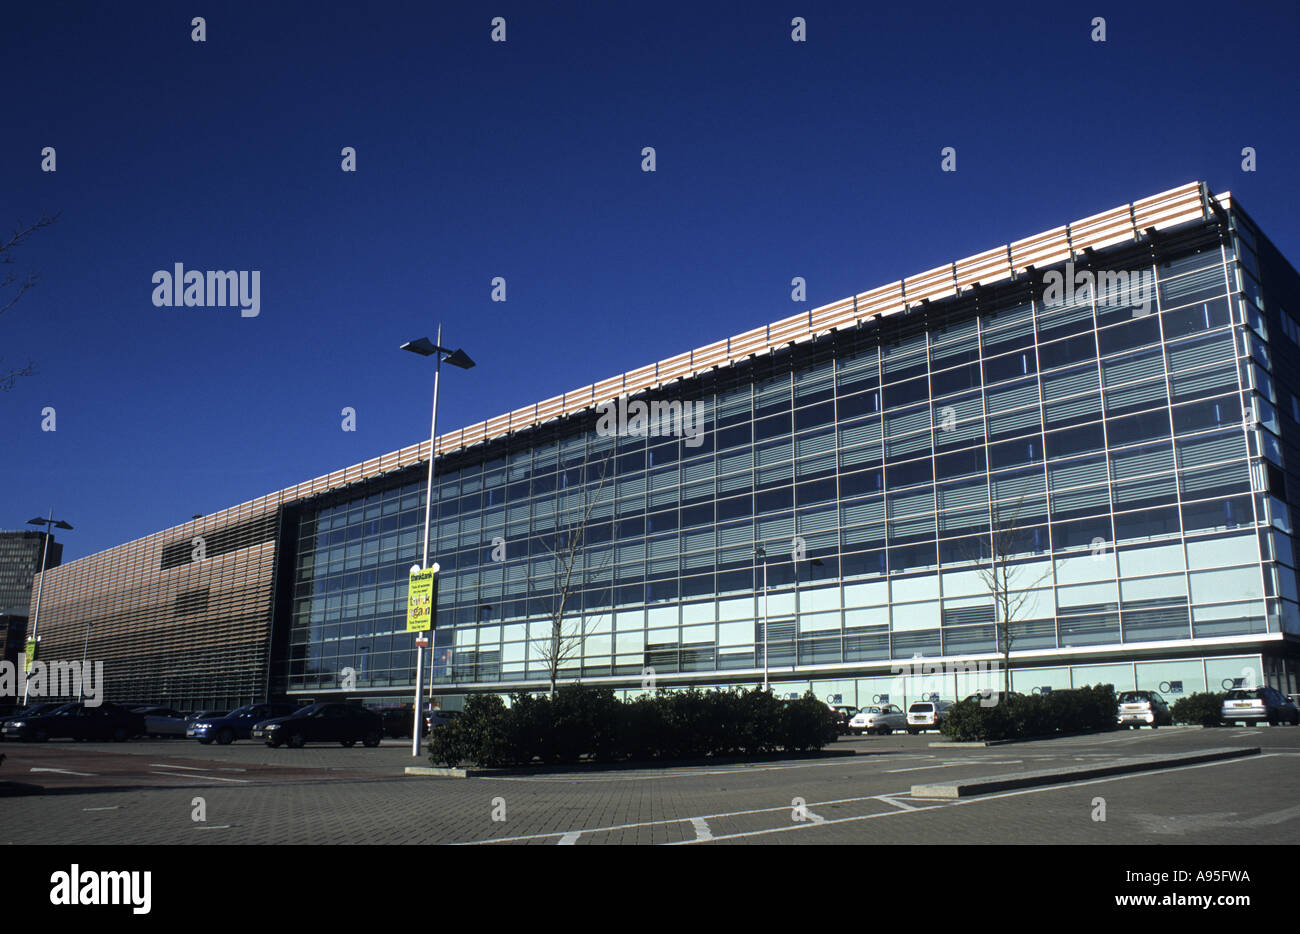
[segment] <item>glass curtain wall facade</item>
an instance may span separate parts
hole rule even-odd
[[[582,547],[567,589],[561,678],[638,687],[649,668],[661,684],[760,682],[765,654],[773,682],[873,694],[900,660],[998,656],[994,599],[976,564],[1005,558],[1024,598],[1011,624],[1015,663],[1036,686],[1144,678],[1201,686],[1273,661],[1232,651],[1270,634],[1300,633],[1283,437],[1295,437],[1300,388],[1275,368],[1300,350],[1300,324],[1284,325],[1265,294],[1294,295],[1295,274],[1239,212],[1220,212],[1205,223],[1076,257],[1065,273],[1091,272],[1095,285],[1053,294],[1044,269],[678,382],[643,399],[693,404],[704,428],[701,439],[672,436],[669,421],[611,435],[590,412],[439,458],[429,550],[442,567],[432,676],[436,692],[537,687],[549,677],[546,655],[565,547],[581,528]],[[277,680],[290,693],[336,690],[345,667],[356,672],[358,692],[412,685],[414,654],[404,623],[407,568],[420,556],[425,476],[416,470],[301,509],[291,621]],[[1285,358],[1275,354],[1276,332],[1289,335]]]

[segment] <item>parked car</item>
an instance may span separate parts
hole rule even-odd
[[[1233,689],[1227,693],[1221,707],[1221,717],[1227,725],[1236,722],[1251,725],[1265,721],[1271,725],[1277,725],[1284,722],[1300,726],[1300,709],[1278,690],[1270,687],[1261,687],[1250,689]]]
[[[92,740],[121,742],[145,732],[144,716],[112,703],[105,703],[92,707],[79,701],[61,706],[56,710],[33,716],[24,716],[11,719],[3,726],[6,739],[41,742],[54,738],[66,738],[82,741]]]
[[[906,729],[911,736],[923,730],[938,729],[943,718],[954,704],[949,701],[918,701],[909,706],[906,719]]]
[[[851,732],[850,723],[852,719],[858,712],[858,708],[850,705],[836,704],[829,704],[828,707],[836,716],[840,734],[845,735]]]
[[[429,712],[425,716],[425,729],[426,735],[430,734],[435,728],[445,725],[460,715],[461,711],[455,710],[444,710],[438,709]]]
[[[1017,692],[1013,691],[1007,692],[994,690],[976,692],[964,698],[963,702],[971,702],[985,706],[995,706],[1000,703],[1005,699],[1022,696]]]
[[[62,707],[67,706],[67,702],[43,702],[9,712],[0,721],[0,740],[3,740],[3,727],[10,720],[35,717],[50,713]]]
[[[399,707],[397,708],[386,708],[379,711],[383,725],[384,735],[391,738],[411,737],[414,713],[412,707]]]
[[[863,733],[875,733],[879,735],[888,735],[896,729],[906,729],[907,719],[901,708],[893,704],[866,706],[852,717],[849,724],[851,730]]]
[[[182,714],[170,708],[154,706],[147,706],[134,709],[136,713],[143,715],[145,719],[145,731],[147,735],[154,736],[184,737],[186,733],[186,723]]]
[[[1117,699],[1116,723],[1123,728],[1139,728],[1144,725],[1148,725],[1153,729],[1173,723],[1168,704],[1157,691],[1139,690],[1121,692]]]
[[[359,741],[368,747],[378,746],[382,737],[382,718],[375,712],[358,706],[339,703],[317,703],[301,709],[289,716],[276,718],[259,723],[252,731],[251,738],[263,740],[270,748],[285,745],[299,749],[308,742],[338,742],[347,748]]]
[[[253,728],[262,721],[291,714],[297,709],[296,704],[285,702],[275,702],[246,705],[221,716],[211,717],[201,717],[190,722],[186,727],[185,735],[203,744],[217,743],[221,745],[228,745],[236,739],[249,739]]]
[[[223,717],[228,715],[230,711],[226,710],[217,710],[201,710],[190,713],[185,716],[185,720],[187,724],[191,723],[197,720]]]

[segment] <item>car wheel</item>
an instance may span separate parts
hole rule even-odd
[[[919,731],[915,729],[909,728],[907,731],[908,735],[916,735]]]
[[[346,748],[350,748],[354,746],[356,741],[352,739],[345,740],[340,740],[340,745]]]
[[[217,743],[221,745],[228,745],[232,743],[234,739],[234,732],[229,728],[222,728],[215,737]]]
[[[47,742],[49,738],[48,733],[42,729],[36,729],[32,735],[32,741],[37,742]]]
[[[288,739],[288,745],[292,748],[302,748],[305,744],[305,736],[301,733],[295,733]]]
[[[128,732],[125,727],[118,726],[113,729],[111,738],[113,742],[125,742],[128,737]]]
[[[272,748],[278,748],[281,744],[279,740],[272,739],[268,739],[265,741],[265,745]]]
[[[370,748],[376,747],[380,745],[381,735],[378,731],[371,731],[362,739],[363,745]]]
[[[892,728],[887,726],[883,726],[878,731],[879,735],[883,736],[887,736],[892,734]]]
[[[1274,715],[1270,714],[1267,720],[1269,726],[1278,726],[1278,718]]]

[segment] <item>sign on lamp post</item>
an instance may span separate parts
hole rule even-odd
[[[436,582],[440,566],[436,561],[428,569],[421,569],[419,565],[411,566],[408,587],[408,604],[406,632],[416,633],[417,656],[416,677],[413,710],[412,756],[418,756],[421,731],[423,680],[423,642],[427,644],[427,633],[432,630],[437,596]]]

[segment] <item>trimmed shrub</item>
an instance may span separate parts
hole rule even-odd
[[[437,765],[456,766],[466,762],[482,767],[587,761],[605,761],[694,759],[730,755],[759,755],[781,749],[796,753],[817,749],[837,739],[838,727],[834,713],[812,695],[785,704],[761,689],[705,693],[696,689],[645,696],[621,703],[610,689],[568,684],[557,689],[555,697],[513,694],[509,709],[497,695],[471,695],[461,716],[434,731],[429,742],[430,759]]]
[[[978,699],[964,700],[953,706],[940,724],[941,734],[955,741],[988,741],[1114,729],[1116,702],[1112,685],[1096,685],[1077,689],[1054,691],[1045,695],[1012,695],[1003,697],[997,705],[982,707]]]
[[[1171,715],[1174,722],[1178,723],[1211,727],[1222,725],[1222,705],[1227,693],[1217,692],[1197,692],[1177,700],[1171,707]]]
[[[787,752],[802,752],[818,749],[836,740],[839,732],[838,721],[835,714],[827,705],[809,692],[799,699],[785,704],[781,720],[782,746]]]

